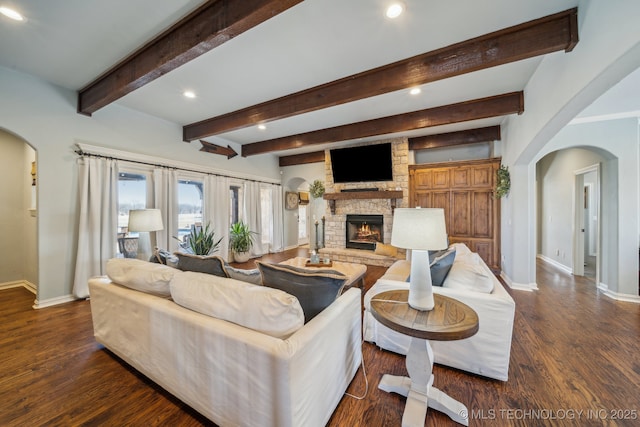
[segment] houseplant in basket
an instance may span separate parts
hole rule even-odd
[[[246,262],[249,258],[249,251],[253,245],[256,232],[250,230],[248,225],[241,221],[232,224],[230,231],[230,248],[234,255],[234,260],[237,262]]]

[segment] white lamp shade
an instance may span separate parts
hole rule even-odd
[[[440,250],[448,247],[446,227],[444,213],[444,209],[438,208],[396,208],[394,212],[391,243],[394,246],[401,248],[419,250]]]
[[[138,209],[134,210],[130,210],[129,215],[128,230],[132,232],[147,232],[163,230],[163,223],[161,213],[159,209]]]

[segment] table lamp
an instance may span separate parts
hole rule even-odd
[[[151,249],[150,232],[158,231],[164,229],[163,225],[161,213],[159,209],[137,209],[129,211],[129,215],[128,228],[129,232],[139,232],[137,258],[148,261],[150,258],[152,253]]]
[[[417,208],[395,208],[393,220],[391,244],[397,247],[411,250],[410,286],[408,300],[409,305],[416,310],[424,311],[433,310],[434,302],[428,250],[440,250],[448,247],[444,210],[439,208]]]

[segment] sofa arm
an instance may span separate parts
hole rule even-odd
[[[285,341],[289,345],[292,355],[289,371],[292,405],[292,409],[295,413],[304,407],[304,419],[297,418],[297,425],[314,426],[325,426],[359,368],[362,358],[361,297],[361,290],[357,288],[350,288],[325,309]]]

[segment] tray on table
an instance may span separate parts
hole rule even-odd
[[[308,259],[305,264],[305,267],[332,267],[332,261],[331,261],[328,263],[321,262],[317,263],[311,263],[310,259],[309,261]]]

